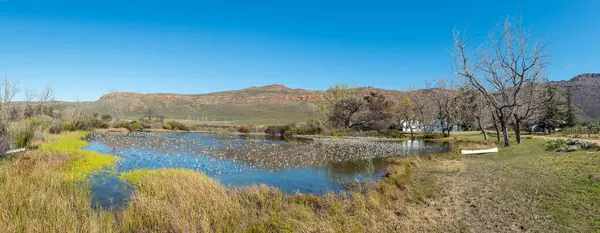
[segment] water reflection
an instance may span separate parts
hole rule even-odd
[[[277,187],[288,193],[298,192],[317,194],[341,190],[346,182],[356,180],[375,179],[382,176],[388,164],[387,158],[394,156],[421,155],[444,152],[449,149],[449,144],[431,143],[421,141],[379,142],[357,139],[323,139],[307,140],[303,139],[283,140],[278,137],[223,135],[188,133],[166,134],[149,134],[145,136],[138,136],[123,134],[93,134],[90,140],[90,145],[84,149],[116,155],[122,157],[115,168],[116,173],[138,169],[177,168],[191,169],[203,172],[225,185],[237,186],[259,184],[263,183]],[[111,175],[102,175],[102,182],[95,182],[94,195],[97,202],[115,201],[130,192],[130,188]],[[113,187],[107,191],[105,187]]]

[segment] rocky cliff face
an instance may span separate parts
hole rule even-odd
[[[573,103],[578,106],[580,113],[578,114],[582,120],[596,119],[600,118],[600,73],[587,73],[585,74],[580,74],[569,80],[552,82],[553,84],[561,87],[567,90],[571,95]]]
[[[278,84],[265,86],[245,88],[245,89],[203,94],[189,95],[162,93],[152,94],[143,94],[127,92],[113,93],[103,96],[97,101],[89,103],[86,108],[88,112],[104,112],[106,104],[119,103],[126,115],[141,116],[146,109],[151,109],[156,113],[168,116],[181,118],[203,116],[208,116],[229,119],[260,119],[266,121],[285,119],[285,121],[302,121],[321,114],[314,104],[319,98],[317,91],[301,89],[294,89]],[[569,80],[552,82],[553,84],[564,88],[571,93],[573,103],[580,108],[579,117],[584,120],[600,118],[600,74],[581,74]],[[355,89],[359,95],[366,95],[373,91],[382,93],[392,100],[399,101],[405,92],[369,87],[361,87]]]
[[[316,101],[320,98],[317,91],[301,89],[293,89],[277,83],[269,86],[253,87],[237,90],[195,95],[170,94],[168,93],[144,94],[125,92],[113,93],[102,96],[98,101],[91,102],[87,108],[87,112],[103,112],[107,105],[118,103],[125,115],[140,116],[148,109],[152,109],[155,113],[178,118],[215,116],[220,119],[254,119],[269,120],[302,121],[322,114],[315,105]],[[378,91],[383,93],[391,99],[399,99],[403,94],[399,91],[379,89],[371,87],[356,88],[359,95],[365,95],[372,91]]]

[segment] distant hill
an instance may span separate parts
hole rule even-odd
[[[243,89],[203,94],[182,94],[162,93],[144,94],[129,92],[118,92],[105,95],[96,101],[76,103],[68,102],[54,102],[50,104],[57,110],[69,109],[78,104],[80,110],[86,113],[108,113],[107,106],[116,103],[120,108],[124,119],[136,119],[143,116],[148,109],[152,109],[153,115],[162,115],[171,119],[176,119],[209,122],[236,121],[257,124],[265,124],[299,122],[304,121],[312,117],[318,117],[323,115],[315,104],[318,97],[316,90],[294,89],[278,84],[258,87],[251,87]],[[600,119],[600,74],[581,74],[569,80],[551,82],[553,84],[564,88],[572,93],[572,102],[580,108],[579,118],[583,120]],[[382,93],[392,100],[398,101],[406,92],[370,87],[360,87],[355,89],[359,95],[366,95],[373,91]],[[432,91],[430,90],[416,90],[420,91]]]
[[[127,92],[120,92],[104,95],[97,101],[86,103],[82,108],[84,112],[107,112],[106,107],[113,103],[118,103],[125,118],[139,118],[150,108],[155,115],[163,115],[168,118],[183,119],[202,121],[240,121],[258,124],[267,123],[284,123],[304,121],[312,117],[318,117],[322,114],[315,104],[318,97],[316,90],[293,89],[277,84],[259,87],[252,87],[238,90],[192,95],[164,93],[146,94]],[[390,90],[386,90],[369,87],[362,87],[355,90],[361,95],[366,94],[372,91],[380,91],[393,99],[401,97],[402,92]]]
[[[600,73],[589,73],[587,74],[581,74],[569,80],[552,82],[554,85],[562,87],[571,93],[573,103],[577,105],[580,111],[578,115],[580,119],[584,120],[599,119],[600,117]]]

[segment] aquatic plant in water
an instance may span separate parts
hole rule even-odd
[[[81,139],[90,132],[82,131],[78,131],[71,133],[63,134],[58,136],[51,142],[43,145],[40,147],[40,151],[50,154],[55,153],[62,153],[74,155],[66,170],[66,175],[72,180],[83,180],[93,173],[114,165],[117,161],[118,157],[91,151],[82,150],[82,148],[89,144],[85,141]]]

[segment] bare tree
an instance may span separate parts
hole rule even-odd
[[[415,116],[414,117],[416,122],[421,129],[425,130],[425,124],[434,120],[433,116],[433,112],[435,111],[432,107],[434,103],[433,96],[435,91],[431,89],[433,83],[425,81],[424,89],[420,90],[410,87],[408,91],[408,97],[411,101]]]
[[[444,133],[446,137],[449,137],[453,128],[456,126],[459,110],[460,105],[458,103],[459,93],[454,86],[454,82],[450,82],[446,79],[442,78],[437,83],[437,87],[434,91],[435,98],[437,103],[438,113],[438,118],[440,122],[442,129],[442,133]]]
[[[29,103],[33,101],[33,100],[37,98],[36,90],[34,89],[25,89],[25,102]]]
[[[405,96],[401,98],[399,103],[394,106],[393,110],[400,124],[404,129],[408,127],[410,131],[411,137],[412,139],[414,136],[414,128],[415,124],[422,124],[417,121],[418,112],[421,106],[417,106],[417,105],[410,97]]]
[[[531,43],[530,38],[530,33],[522,28],[520,19],[512,17],[507,17],[504,22],[491,31],[489,36],[490,44],[481,48],[473,60],[468,47],[469,36],[455,30],[453,34],[455,47],[453,53],[456,73],[465,79],[473,89],[481,93],[487,100],[495,112],[502,131],[505,147],[510,146],[508,131],[509,123],[514,122],[517,139],[517,143],[520,143],[520,122],[531,116],[531,111],[535,108],[532,97],[538,85],[543,79],[543,73],[548,63],[547,62],[546,43]]]
[[[47,83],[44,88],[40,94],[38,96],[40,103],[40,112],[43,114],[45,111],[46,105],[47,105],[49,101],[53,101],[54,99],[54,95],[55,93],[50,83]]]
[[[467,87],[461,88],[460,99],[459,103],[460,105],[460,113],[463,123],[475,123],[484,136],[484,140],[488,141],[488,137],[486,131],[486,126],[485,122],[489,115],[489,106],[486,99],[478,92],[474,90]]]
[[[11,105],[10,105],[16,94],[20,92],[20,88],[18,86],[18,82],[16,81],[10,81],[6,77],[0,85],[1,88],[0,93],[1,91],[0,108],[1,116],[3,121],[8,121],[10,117],[11,109]]]
[[[71,109],[71,118],[78,117],[76,116],[81,116],[81,103],[79,97],[77,97],[76,100]]]

